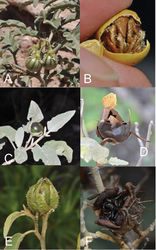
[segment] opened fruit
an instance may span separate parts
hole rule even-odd
[[[103,46],[103,54],[111,59],[128,65],[132,65],[136,64],[142,60],[148,53],[150,49],[150,45],[148,41],[149,40],[145,41],[145,33],[146,32],[141,29],[141,23],[140,19],[136,13],[130,10],[124,10],[116,15],[104,24],[98,31],[96,35],[97,41],[98,39]]]

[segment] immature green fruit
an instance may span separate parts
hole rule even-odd
[[[44,68],[48,70],[53,69],[57,66],[58,62],[58,58],[57,57],[52,49],[51,49],[44,55],[43,60],[43,66],[46,67]]]
[[[48,212],[53,209],[54,211],[57,207],[59,202],[59,198],[58,193],[51,181],[47,178],[41,178],[36,184],[30,187],[26,195],[27,203],[29,209],[33,212],[37,212],[41,215],[42,215]]]
[[[32,135],[37,136],[38,136],[42,135],[44,130],[42,124],[38,122],[33,122],[31,125],[30,131]]]
[[[28,70],[32,72],[36,72],[40,71],[42,65],[41,64],[40,60],[40,56],[39,54],[35,54],[27,58],[26,62],[25,64]]]

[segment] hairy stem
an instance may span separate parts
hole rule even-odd
[[[44,250],[46,249],[46,233],[48,224],[48,220],[49,214],[48,213],[42,216],[42,227],[41,238],[40,243],[41,241],[41,248]]]

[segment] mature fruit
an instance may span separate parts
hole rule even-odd
[[[119,13],[113,17],[100,27],[96,34],[96,38],[103,46],[103,55],[104,55],[111,59],[127,65],[134,65],[140,62],[148,53],[150,49],[150,44],[147,39],[145,42],[145,32],[141,28],[141,23],[140,19],[137,14],[133,11],[129,10],[124,10]]]

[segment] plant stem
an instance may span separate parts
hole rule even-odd
[[[51,30],[51,32],[48,39],[48,40],[50,44],[53,37],[53,32]]]
[[[99,167],[90,167],[90,172],[91,172],[95,182],[97,190],[100,194],[102,192],[106,189],[105,188],[103,184],[101,176],[99,172]]]
[[[51,132],[51,131],[46,132],[45,130],[45,133],[41,136],[34,142],[32,141],[34,140],[32,140],[30,145],[25,145],[26,152],[27,151],[31,149],[35,146],[37,145],[37,143],[45,137],[48,137]],[[9,165],[14,162],[15,162],[15,158],[13,159],[12,159],[8,161],[3,162],[2,165]]]
[[[46,249],[46,238],[45,240],[48,223],[48,219],[49,215],[48,213],[42,216],[42,225],[41,240],[40,241],[41,245],[41,249],[44,250]]]
[[[16,53],[12,53],[14,61],[17,66],[18,63],[16,57]]]

